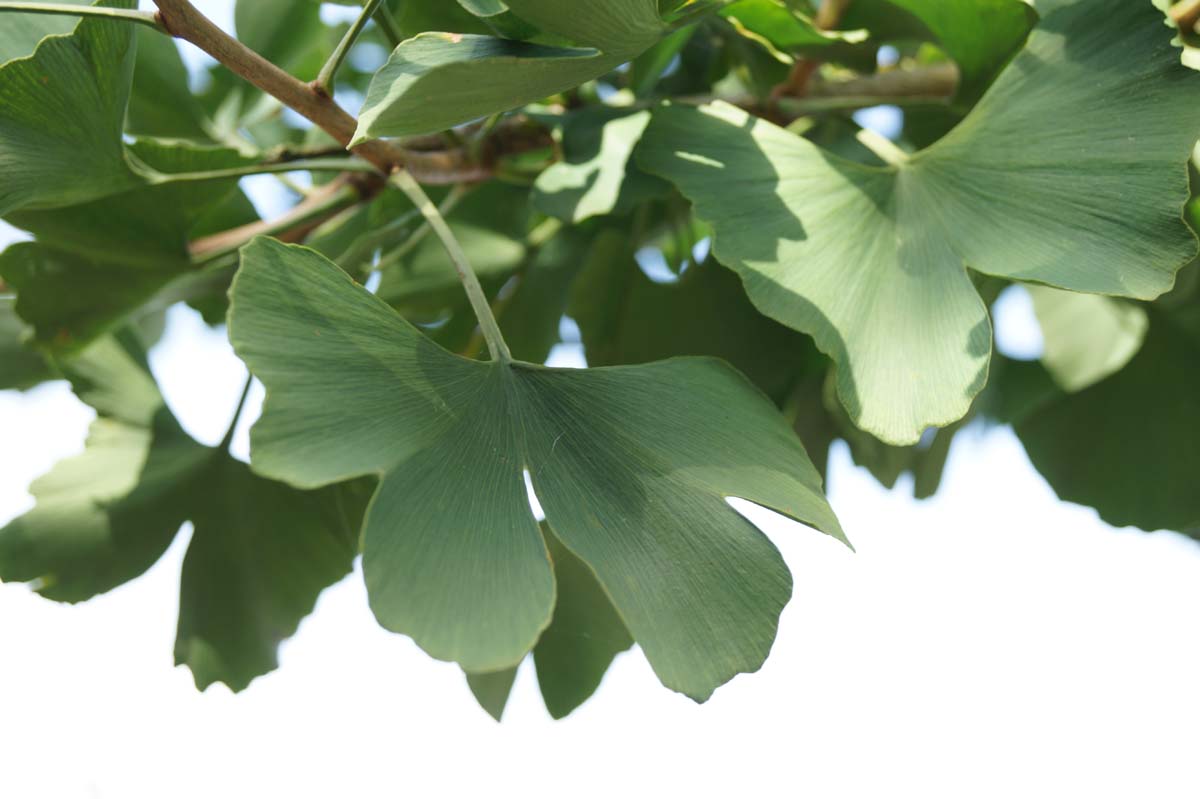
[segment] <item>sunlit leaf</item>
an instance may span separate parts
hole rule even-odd
[[[1188,193],[1186,162],[1200,126],[1194,74],[1180,67],[1154,7],[1120,0],[1083,0],[1049,9],[1027,46],[963,123],[935,145],[892,167],[873,168],[842,160],[775,126],[723,104],[700,109],[674,106],[656,112],[638,150],[642,167],[675,181],[714,228],[717,258],[741,274],[751,298],[763,312],[810,335],[839,365],[839,396],[857,425],[890,443],[913,443],[927,427],[945,425],[963,416],[985,381],[990,344],[989,317],[963,266],[1001,277],[1046,283],[1067,289],[1150,299],[1171,288],[1175,273],[1196,253],[1196,241],[1179,217]],[[1086,36],[1087,47],[1071,43]]]

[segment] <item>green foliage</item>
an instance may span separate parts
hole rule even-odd
[[[315,127],[283,109],[279,79],[233,42],[182,30],[225,63],[192,77],[163,30],[96,12],[133,9],[133,0],[104,1],[43,15],[0,6],[0,218],[27,234],[0,254],[0,389],[24,390],[61,376],[97,414],[85,449],[33,483],[36,508],[0,528],[0,580],[27,582],[48,599],[78,603],[143,574],[189,521],[194,530],[183,567],[177,654],[202,688],[218,680],[238,690],[276,666],[276,648],[361,553],[371,608],[382,625],[459,667],[484,710],[501,718],[519,665],[531,658],[549,714],[561,719],[595,693],[613,659],[637,644],[664,685],[699,700],[767,658],[792,579],[774,546],[726,502],[738,496],[845,540],[820,476],[836,441],[886,486],[909,474],[917,497],[936,493],[955,435],[977,423],[1011,423],[1037,469],[1064,500],[1092,506],[1108,523],[1200,534],[1200,508],[1190,482],[1199,469],[1200,269],[1196,265],[1195,144],[1200,132],[1196,21],[1162,0],[960,0],[856,0],[819,28],[818,4],[799,0],[409,0],[380,7],[334,75],[337,98],[366,98],[355,122],[310,85],[348,28],[322,23],[316,0],[239,0],[234,17],[241,43],[295,77]],[[167,308],[184,300],[227,329],[235,350],[269,391],[247,464],[190,438],[168,408],[145,358]],[[990,305],[1011,284],[1027,285],[1046,344],[1040,361],[1025,363],[994,354]],[[260,220],[237,181],[253,174],[280,174],[297,206],[279,219]],[[883,103],[899,105],[904,126],[894,142],[859,128],[851,112]],[[589,369],[544,366],[559,343],[578,344]],[[434,198],[377,169],[405,162]],[[526,479],[547,517],[531,510]],[[899,59],[880,67],[882,44]]]

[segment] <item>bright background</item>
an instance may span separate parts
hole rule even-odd
[[[1200,547],[1180,536],[1110,529],[1091,511],[1060,503],[1031,466],[1010,429],[974,427],[955,442],[941,494],[925,503],[912,501],[910,483],[885,491],[837,445],[830,469],[830,498],[858,552],[764,511],[751,509],[793,570],[796,587],[771,657],[760,673],[738,677],[702,707],[661,687],[638,651],[619,656],[597,696],[564,722],[552,722],[542,706],[531,667],[522,667],[503,725],[477,708],[457,667],[431,660],[407,639],[378,629],[367,607],[360,572],[329,590],[281,654],[282,667],[235,697],[220,685],[200,695],[186,670],[171,665],[178,581],[188,530],[147,576],[75,608],[46,602],[21,586],[0,586],[0,797],[159,799],[360,796],[681,796],[946,797],[1138,797],[1194,799],[1200,794],[1200,634]],[[245,373],[219,331],[208,330],[191,311],[176,309],[151,362],[173,409],[196,438],[213,445],[222,437]],[[24,393],[0,392],[0,524],[33,506],[25,486],[59,459],[80,451],[91,413],[59,382]],[[1033,358],[1041,345],[1026,295],[1011,289],[997,308],[997,331],[1004,351]],[[269,179],[247,183],[259,207],[269,213],[280,201]],[[234,446],[242,458],[261,394],[256,392]],[[230,2],[197,3],[230,28]],[[560,365],[579,365],[579,347],[567,344],[555,353]],[[886,131],[895,119],[884,110],[860,118]],[[0,229],[0,244],[16,235]]]

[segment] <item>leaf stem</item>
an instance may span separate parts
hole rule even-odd
[[[404,239],[394,250],[390,252],[375,265],[374,271],[382,272],[398,264],[422,242],[431,229],[428,223],[423,217],[421,225]],[[468,192],[464,184],[458,184],[452,188],[438,207],[438,212],[443,218],[449,215]],[[419,209],[408,213],[381,229],[382,233],[393,233],[407,225],[410,220],[410,214],[422,216]]]
[[[398,23],[387,4],[383,3],[377,10],[375,16],[375,20],[393,48],[399,45],[405,38],[403,33]]]
[[[0,12],[7,12],[101,18],[124,21],[153,28],[162,33],[167,33],[166,29],[160,22],[156,14],[148,11],[87,6],[59,3],[48,3],[0,2]]]
[[[461,246],[439,210],[413,177],[404,170],[398,170],[392,175],[391,182],[408,196],[425,218],[433,232],[438,236],[451,259],[473,309],[493,360],[508,363],[512,361],[512,355],[503,337],[486,295]]]
[[[383,0],[366,0],[361,12],[336,47],[320,71],[314,85],[320,91],[332,96],[336,74],[354,44],[375,12],[380,6]]]
[[[908,160],[909,154],[881,134],[867,128],[861,128],[856,132],[855,136],[858,141],[887,164],[891,166],[900,166]]]
[[[223,452],[227,452],[231,444],[239,422],[243,412],[253,383],[253,379],[252,375],[248,375],[226,434],[219,445],[218,449]]]
[[[316,159],[300,159],[292,161],[251,164],[246,166],[200,172],[182,173],[161,173],[154,171],[148,173],[149,182],[153,185],[162,185],[189,182],[199,182],[265,174],[279,174],[302,171],[315,172],[361,172],[377,174],[377,168],[368,162],[343,158],[320,158]]]

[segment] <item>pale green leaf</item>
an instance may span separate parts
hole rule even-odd
[[[790,575],[772,544],[724,502],[728,495],[748,499],[842,537],[836,520],[821,494],[820,479],[790,429],[767,400],[727,366],[708,359],[681,359],[643,366],[588,370],[555,370],[526,364],[468,361],[442,351],[328,261],[310,250],[260,239],[243,250],[243,264],[232,290],[230,333],[235,348],[268,387],[263,416],[252,432],[252,462],[259,473],[307,488],[366,474],[382,476],[364,528],[364,566],[372,608],[384,626],[410,635],[433,656],[458,662],[469,672],[498,671],[521,661],[550,621],[556,593],[549,556],[525,496],[525,469],[558,538],[591,568],[665,685],[702,700],[734,675],[759,668],[773,641],[780,611],[790,595]]]
[[[1042,286],[1029,286],[1029,290],[1044,339],[1043,363],[1059,385],[1068,392],[1079,391],[1122,369],[1142,346],[1149,323],[1145,311],[1137,305],[1102,296],[1069,292]]]
[[[668,193],[669,186],[657,177],[645,174],[632,160],[634,149],[650,120],[650,112],[618,109],[594,108],[572,115],[563,124],[564,160],[544,171],[535,182],[534,204],[541,212],[572,222],[579,222],[596,215],[628,213],[646,200]]]
[[[717,258],[740,273],[752,299],[764,313],[807,333],[839,364],[838,394],[856,424],[890,443],[914,443],[927,426],[943,426],[963,416],[985,379],[991,340],[987,313],[965,270],[1096,293],[1151,299],[1169,289],[1176,273],[1196,252],[1196,241],[1180,219],[1189,192],[1185,165],[1200,126],[1195,77],[1181,66],[1153,6],[1119,0],[1082,0],[1049,11],[1024,50],[963,122],[941,141],[898,165],[880,168],[845,161],[775,126],[723,104],[704,108],[669,107],[657,112],[638,149],[641,166],[676,182],[714,229]],[[1068,44],[1084,34],[1089,46]]]

